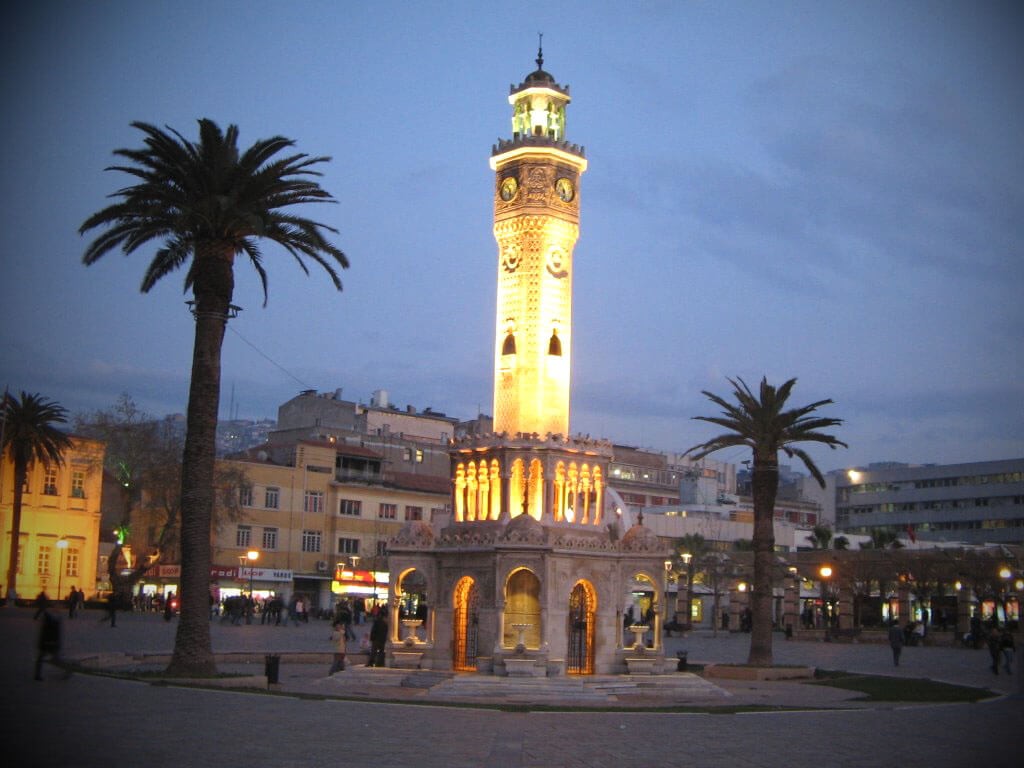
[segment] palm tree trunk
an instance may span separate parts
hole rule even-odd
[[[27,466],[24,461],[14,458],[14,480],[12,514],[11,531],[11,547],[7,577],[7,594],[11,596],[12,604],[17,595],[17,577],[19,569],[20,534],[23,500],[23,493],[27,475]]]
[[[214,477],[216,434],[220,392],[221,350],[233,288],[232,254],[208,250],[202,252],[197,250],[193,266],[195,303],[194,310],[196,326],[181,483],[181,563],[180,618],[176,633],[174,650],[167,673],[190,676],[210,676],[216,674],[210,634],[209,617],[211,554],[211,526],[214,498]]]
[[[752,617],[751,640],[748,663],[757,666],[769,666],[773,663],[772,644],[772,580],[774,549],[774,507],[778,484],[778,473],[777,456],[758,457],[755,452],[752,483],[752,490],[754,509],[754,526],[753,537],[754,561],[753,586],[751,594],[751,607]]]

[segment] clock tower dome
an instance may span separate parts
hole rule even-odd
[[[512,109],[512,138],[494,145],[489,165],[495,171],[493,232],[498,246],[497,312],[495,333],[494,432],[568,436],[572,305],[573,249],[579,234],[579,178],[588,165],[582,148],[565,140],[566,108],[570,101],[569,86],[561,86],[543,68],[543,55],[539,49],[536,70],[528,74],[522,84],[511,86],[508,99]]]

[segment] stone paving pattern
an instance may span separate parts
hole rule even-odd
[[[939,680],[993,690],[993,698],[976,704],[865,704],[841,689],[790,682],[711,681],[680,674],[662,690],[623,690],[629,679],[611,681],[620,690],[595,696],[552,695],[509,686],[468,698],[477,702],[513,704],[565,700],[589,707],[676,705],[702,707],[744,704],[797,707],[802,710],[733,714],[627,711],[501,711],[454,705],[463,695],[444,692],[453,685],[449,675],[420,673],[420,685],[400,684],[408,673],[355,667],[328,677],[331,644],[327,622],[282,626],[211,624],[213,648],[223,659],[221,671],[261,675],[264,653],[282,654],[278,695],[235,690],[203,690],[77,674],[64,681],[58,669],[47,669],[44,683],[31,680],[36,625],[30,608],[0,608],[0,736],[13,760],[6,765],[72,768],[98,766],[315,766],[547,768],[625,766],[786,766],[987,766],[1024,766],[1024,702],[1017,679],[991,673],[987,651],[948,647],[907,647],[896,669],[887,646],[775,640],[775,663]],[[65,622],[65,656],[82,659],[104,655],[170,653],[176,622],[165,622],[160,615],[119,614],[116,628],[110,628],[96,610]],[[691,663],[743,663],[749,646],[748,635],[700,632],[666,640],[667,655],[686,649]],[[392,699],[392,704],[357,699],[378,697]]]

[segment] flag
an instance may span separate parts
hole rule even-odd
[[[916,544],[916,537],[914,531],[913,525],[908,523],[906,527],[906,531],[908,535],[911,542]]]

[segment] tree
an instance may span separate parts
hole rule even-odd
[[[763,377],[757,397],[741,378],[729,379],[736,402],[732,403],[708,391],[702,393],[722,409],[722,416],[698,416],[693,418],[720,426],[729,431],[687,450],[695,461],[724,448],[749,447],[753,452],[752,489],[754,513],[753,547],[754,551],[754,568],[751,606],[753,621],[748,664],[769,667],[772,663],[772,579],[774,540],[774,507],[779,483],[778,452],[783,451],[789,458],[798,457],[823,488],[824,477],[809,455],[795,444],[807,442],[823,443],[833,449],[847,444],[821,431],[841,424],[842,420],[811,415],[819,408],[833,402],[827,398],[802,407],[785,409],[796,380],[790,379],[776,389]]]
[[[88,266],[116,248],[128,254],[155,242],[160,244],[145,273],[140,289],[146,293],[162,278],[188,263],[184,286],[192,291],[195,335],[180,488],[181,522],[181,614],[168,674],[209,675],[216,673],[209,628],[210,533],[214,495],[215,438],[220,396],[221,349],[227,321],[233,314],[234,260],[244,253],[260,278],[266,305],[267,277],[258,243],[261,238],[282,246],[308,275],[305,256],[322,266],[338,290],[342,287],[334,266],[348,267],[346,256],[326,239],[322,230],[335,233],[336,229],[284,210],[296,205],[334,201],[312,178],[321,175],[314,167],[330,158],[295,154],[277,157],[295,142],[279,136],[257,142],[243,152],[238,151],[238,128],[231,124],[224,132],[210,119],[201,119],[198,143],[186,139],[177,131],[139,122],[131,124],[145,134],[143,149],[119,149],[114,152],[131,164],[110,167],[139,181],[112,194],[119,201],[93,214],[81,226],[80,233],[106,228],[87,248],[82,261]]]
[[[36,460],[48,466],[51,462],[63,465],[63,453],[73,445],[70,437],[55,426],[67,422],[67,411],[57,403],[38,394],[29,394],[22,390],[19,399],[5,392],[2,404],[2,426],[0,430],[0,456],[9,454],[14,468],[10,553],[7,577],[8,594],[12,599],[17,597],[17,581],[23,494],[29,469]]]
[[[107,472],[114,477],[121,497],[117,512],[115,545],[107,559],[107,576],[120,605],[130,602],[132,587],[160,562],[177,563],[180,556],[180,490],[183,443],[180,433],[167,419],[158,419],[140,410],[129,394],[123,393],[111,408],[77,416],[74,424],[77,432],[103,441],[106,445],[104,466]],[[217,528],[225,520],[240,519],[239,489],[248,482],[242,469],[218,464],[215,468],[215,486],[222,502],[213,507],[212,525]],[[136,555],[129,568],[122,570],[122,554],[126,548]]]
[[[813,527],[811,532],[807,537],[810,542],[813,549],[820,549],[825,550],[829,549],[833,539],[833,532],[829,525],[823,524],[818,524]]]

